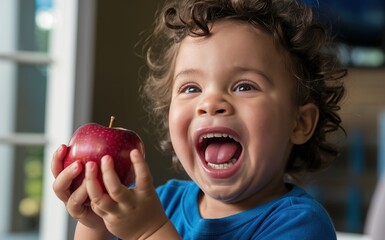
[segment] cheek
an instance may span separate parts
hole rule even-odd
[[[188,111],[186,111],[186,108],[176,105],[178,104],[171,103],[170,107],[169,116],[169,128],[171,140],[173,143],[177,143],[178,144],[173,144],[175,152],[178,154],[179,150],[180,147],[185,148],[188,143],[188,131],[191,118],[188,114]]]
[[[267,108],[260,111],[254,111],[254,114],[248,114],[250,120],[248,123],[248,127],[250,146],[249,145],[250,153],[258,159],[269,161],[281,161],[286,158],[287,152],[290,144],[290,128],[287,126],[291,124],[288,120],[287,110],[285,112],[272,108]]]
[[[169,128],[171,141],[173,145],[173,149],[184,169],[191,178],[194,178],[194,151],[194,145],[191,135],[189,131],[193,117],[192,110],[184,106],[177,105],[175,104],[170,104],[169,121]]]

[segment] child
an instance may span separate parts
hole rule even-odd
[[[345,70],[337,68],[335,60],[328,50],[328,36],[323,28],[314,21],[311,10],[294,0],[176,0],[166,3],[155,29],[147,57],[149,69],[149,75],[143,89],[164,133],[163,147],[172,152],[192,181],[173,180],[155,190],[152,184],[150,172],[143,158],[136,149],[130,153],[136,175],[136,187],[130,188],[121,185],[113,169],[111,156],[103,156],[101,169],[108,194],[103,192],[95,179],[98,170],[93,162],[85,164],[86,179],[81,187],[71,194],[68,190],[72,180],[83,170],[79,162],[63,170],[62,161],[67,149],[64,145],[54,154],[52,168],[55,178],[54,191],[65,204],[68,211],[78,222],[75,234],[75,239],[108,239],[114,236],[127,239],[336,239],[335,230],[329,216],[321,206],[293,182],[305,173],[312,172],[328,167],[333,161],[338,152],[326,139],[328,133],[341,129],[340,118],[336,112],[345,89],[340,79],[346,74]],[[89,195],[92,207],[82,205]]]

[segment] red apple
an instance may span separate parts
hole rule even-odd
[[[84,124],[75,131],[69,143],[69,148],[64,160],[64,168],[76,161],[80,161],[84,165],[89,161],[96,162],[99,167],[98,176],[98,180],[104,191],[106,190],[104,186],[100,169],[101,158],[106,155],[110,155],[113,159],[116,172],[122,184],[126,186],[133,184],[134,180],[134,175],[130,155],[131,150],[135,149],[139,149],[143,155],[144,150],[143,143],[138,134],[131,130],[120,128],[113,128],[112,125],[115,117],[111,117],[110,127],[106,127],[95,123]],[[84,167],[83,170],[74,180],[70,188],[71,191],[76,190],[82,183],[85,176]]]

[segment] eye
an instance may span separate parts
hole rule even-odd
[[[201,91],[200,87],[194,84],[193,84],[189,83],[191,84],[186,84],[180,87],[179,89],[179,93],[183,93],[187,94],[192,93],[196,93],[201,92]]]
[[[249,81],[241,81],[234,86],[233,91],[238,92],[250,91],[254,91],[259,89],[256,83]]]

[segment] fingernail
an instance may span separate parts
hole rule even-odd
[[[78,162],[74,162],[71,166],[71,170],[74,171],[76,171],[77,170],[79,166],[78,167]]]
[[[58,155],[57,154],[62,151],[63,147],[62,144],[59,148],[58,147],[54,153],[54,155]]]
[[[139,149],[134,149],[131,151],[131,155],[132,153],[134,157],[139,157],[140,156],[140,152]]]
[[[59,152],[63,151],[66,146],[63,144],[62,143],[58,149]]]
[[[87,170],[91,170],[92,166],[93,165],[89,162],[87,162],[85,166]]]
[[[105,155],[107,156],[103,156],[101,160],[101,164],[103,165],[106,165],[107,164],[109,160],[109,156]]]
[[[91,163],[90,161],[86,163],[86,169],[90,171],[93,171],[95,167],[95,163],[94,165],[92,161]]]

